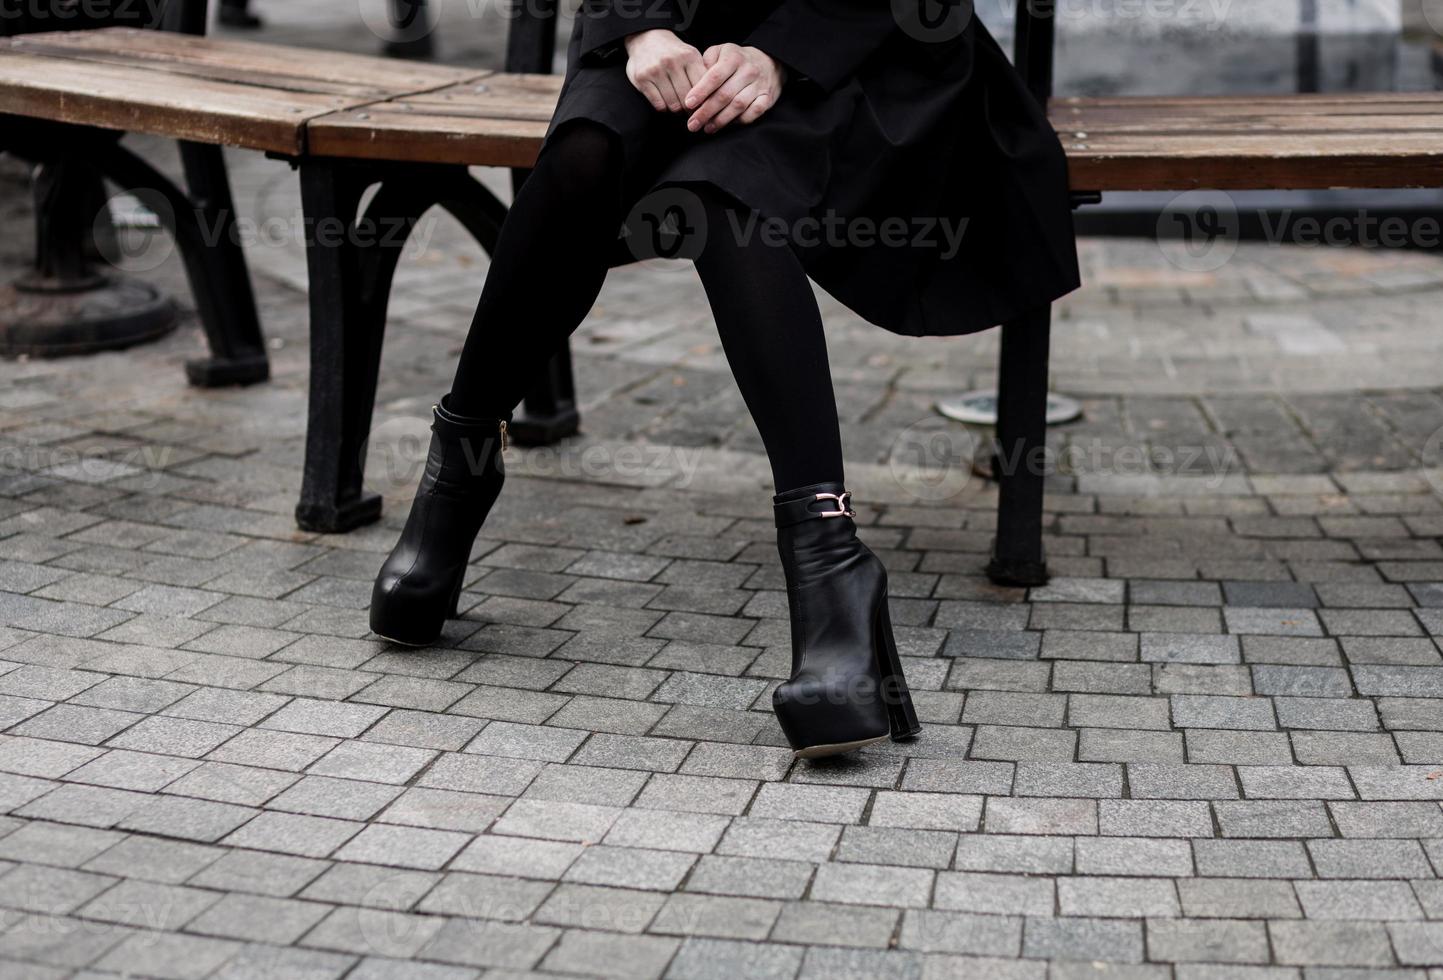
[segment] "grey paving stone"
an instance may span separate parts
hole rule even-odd
[[[282,945],[296,942],[329,911],[329,907],[318,903],[251,895],[227,895],[189,922],[190,931],[219,937],[273,943]]]
[[[1313,920],[1375,920],[1396,921],[1422,918],[1422,911],[1411,889],[1404,882],[1392,881],[1298,881],[1295,886],[1306,917]]]
[[[666,811],[628,810],[622,813],[605,838],[605,842],[612,845],[705,853],[713,849],[730,823],[725,816],[702,814],[686,814]]]
[[[437,882],[416,907],[419,912],[456,916],[465,918],[517,922],[530,919],[542,902],[554,890],[549,883],[493,876],[450,872]]]
[[[1267,699],[1220,697],[1181,694],[1173,696],[1171,707],[1174,724],[1183,728],[1201,728],[1239,730],[1273,730],[1276,725],[1271,703]]]
[[[284,897],[295,894],[328,868],[324,861],[274,853],[234,850],[226,854],[190,879],[190,883],[197,886],[236,892]]]
[[[1426,855],[1419,843],[1411,840],[1313,840],[1306,844],[1319,878],[1361,879],[1366,878],[1427,878],[1432,874]]]
[[[436,917],[413,915],[379,909],[342,907],[333,910],[303,938],[302,943],[306,947],[371,956],[409,958],[430,947],[446,920]],[[435,958],[446,960],[444,953],[437,952]]]
[[[516,800],[494,825],[494,832],[507,835],[566,841],[585,842],[599,841],[621,813],[618,807],[565,802],[533,800]]]
[[[257,812],[254,808],[206,800],[167,796],[160,796],[139,807],[117,822],[117,826],[124,829],[209,843],[218,841],[257,816]]]
[[[178,884],[192,877],[222,857],[225,852],[217,848],[164,838],[127,836],[83,863],[83,869],[99,873],[171,884]]]
[[[1031,874],[1068,874],[1074,869],[1074,842],[1071,836],[1037,836],[1015,835],[989,832],[985,835],[963,835],[959,841],[953,865],[960,870]]]
[[[805,894],[812,879],[815,866],[810,862],[782,859],[733,856],[704,855],[697,862],[686,882],[686,890],[706,893],[760,898],[799,899]]]
[[[940,909],[1002,915],[1051,915],[1055,907],[1055,885],[1053,879],[1039,876],[966,872],[940,872],[936,881],[933,904]]]
[[[1015,796],[1085,797],[1104,798],[1123,796],[1123,771],[1121,765],[1061,762],[1053,763],[1020,762],[1017,767],[1014,788]]]
[[[1037,727],[1062,726],[1068,700],[1060,695],[1033,694],[999,691],[977,691],[968,696],[962,715],[962,723],[984,725],[1009,725],[1024,721]]]
[[[401,794],[399,789],[365,781],[314,776],[308,776],[296,782],[269,801],[268,807],[288,812],[355,820],[366,820],[374,816]]]
[[[1098,830],[1098,801],[1082,799],[1013,799],[993,797],[987,800],[984,819],[989,832],[1008,834],[1096,834]]]
[[[666,974],[669,980],[723,980],[736,976],[754,977],[758,980],[786,980],[796,975],[801,965],[804,953],[800,947],[788,945],[762,945],[754,943],[713,939],[691,938],[684,942],[672,960]]]
[[[1172,880],[1160,878],[1087,876],[1083,877],[1060,878],[1057,883],[1059,909],[1064,916],[1129,917],[1174,916],[1180,914],[1176,888]]]
[[[1077,631],[1053,629],[1042,634],[1041,655],[1044,659],[1116,662],[1137,661],[1140,642],[1135,633],[1096,631]]]
[[[1268,962],[1270,955],[1266,929],[1263,923],[1246,921],[1163,919],[1152,919],[1147,922],[1147,944],[1150,957],[1167,962],[1197,962],[1213,964],[1262,964]]]
[[[974,831],[979,827],[984,800],[980,796],[957,794],[917,794],[883,791],[875,794],[868,820],[870,825],[880,827],[909,827],[926,830]]]
[[[1431,838],[1443,833],[1443,814],[1434,803],[1384,802],[1333,802],[1327,805],[1340,833],[1345,837],[1398,838]]]
[[[1078,838],[1076,845],[1077,872],[1083,875],[1188,877],[1194,873],[1192,851],[1187,840],[1138,837],[1102,837],[1098,838]]]
[[[784,820],[749,816],[733,820],[716,849],[718,854],[771,859],[819,862],[828,860],[842,832],[842,827],[836,825],[796,820]]]
[[[1251,765],[1286,765],[1293,761],[1291,742],[1286,734],[1277,732],[1189,729],[1185,738],[1188,760],[1192,762],[1242,766]]]
[[[1252,838],[1315,837],[1327,837],[1332,835],[1332,825],[1325,807],[1321,802],[1261,801],[1220,801],[1212,804],[1223,836]]]
[[[445,751],[460,751],[488,723],[480,719],[437,714],[430,712],[398,709],[390,712],[365,732],[363,739],[389,744],[408,745]],[[493,751],[489,754],[507,754]]]
[[[759,940],[767,938],[781,910],[781,903],[760,899],[679,893],[669,896],[649,928],[652,933],[688,936],[695,935],[725,938]]]
[[[1122,920],[1079,917],[1028,917],[1025,921],[1023,939],[1023,956],[1063,960],[1095,960],[1120,963],[1140,963],[1143,958],[1143,937],[1141,923]]]
[[[1177,884],[1183,912],[1187,917],[1232,919],[1237,918],[1279,920],[1301,918],[1302,912],[1291,885],[1286,881],[1228,878],[1196,878],[1179,880]]]
[[[1225,606],[1223,610],[1225,623],[1231,633],[1282,636],[1322,636],[1323,632],[1317,613],[1307,608],[1256,608],[1236,606]]]
[[[203,977],[219,968],[239,951],[241,945],[233,941],[171,933],[140,931],[129,937],[96,962],[96,969],[137,973],[143,975],[189,978]]]
[[[1214,830],[1208,803],[1199,801],[1153,800],[1104,800],[1099,803],[1099,824],[1101,833],[1107,836],[1188,838],[1213,836]]]
[[[923,910],[908,910],[904,916],[899,947],[931,953],[941,952],[1003,957],[1016,956],[1021,946],[1022,919],[1015,917]]]
[[[777,780],[783,778],[792,765],[792,753],[785,749],[762,746],[702,742],[695,744],[687,754],[679,770],[688,774],[759,780]],[[668,747],[660,757],[668,760],[676,750]],[[680,743],[668,742],[668,746]]]
[[[213,762],[207,762],[195,766],[163,787],[166,793],[246,806],[262,806],[301,778],[295,774],[259,767]]]
[[[563,802],[586,802],[613,807],[623,807],[634,799],[646,781],[646,774],[625,769],[605,769],[594,766],[548,764],[535,777],[522,795],[529,800],[555,800]]]
[[[929,903],[935,872],[921,868],[903,868],[875,865],[824,864],[818,868],[811,889],[811,896],[819,900],[858,905],[878,905],[892,907],[925,908]]]
[[[1192,842],[1198,874],[1211,877],[1230,878],[1301,878],[1312,876],[1312,867],[1302,842],[1236,839],[1211,839],[1199,838]],[[1313,843],[1333,843],[1329,841],[1314,841]]]
[[[665,937],[624,937],[600,932],[568,931],[563,933],[559,942],[547,955],[543,963],[544,968],[557,971],[598,973],[603,976],[644,978],[661,976],[679,948],[679,940]]]
[[[1381,923],[1288,921],[1269,923],[1269,932],[1276,959],[1283,964],[1345,966],[1391,966],[1394,961],[1387,932]]]
[[[971,752],[974,758],[989,760],[1050,760],[1059,761],[1072,759],[1075,753],[1076,733],[1067,729],[1057,729],[982,725],[976,731]]]
[[[551,892],[532,917],[537,924],[597,928],[626,933],[639,933],[646,929],[667,900],[667,896],[661,893],[595,886],[564,884]]]
[[[904,774],[902,790],[1000,795],[1010,795],[1015,768],[1011,762],[913,759]]]
[[[816,980],[827,977],[877,977],[886,980],[901,980],[920,976],[922,964],[919,954],[908,951],[883,951],[813,947],[807,950],[799,977],[803,980]]]
[[[1354,799],[1355,794],[1344,769],[1315,765],[1303,766],[1239,766],[1237,772],[1246,796],[1252,799],[1286,799],[1305,800]]]
[[[230,834],[224,841],[227,845],[308,857],[326,857],[361,830],[363,826],[357,822],[265,811]]]
[[[813,901],[783,903],[772,932],[772,938],[780,942],[806,945],[845,946],[884,949],[890,945],[901,915],[900,910],[875,907],[851,906]]]
[[[338,863],[331,865],[299,892],[300,897],[314,901],[397,911],[412,909],[442,878],[439,873],[403,870],[375,865]]]
[[[1392,766],[1401,762],[1396,745],[1388,735],[1345,732],[1295,732],[1291,735],[1295,758],[1304,766],[1336,766],[1350,764],[1361,766]]]
[[[1234,799],[1240,795],[1233,768],[1223,765],[1191,764],[1185,765],[1146,763],[1139,762],[1127,765],[1128,782],[1133,798],[1194,800],[1211,799]]]
[[[1372,701],[1360,699],[1274,697],[1274,705],[1280,727],[1295,729],[1311,729],[1345,731],[1376,731],[1379,727],[1378,711]]]
[[[1144,632],[1141,636],[1141,656],[1143,660],[1160,664],[1236,664],[1242,660],[1237,636],[1217,634],[1191,634],[1177,630],[1176,632]]]
[[[1075,727],[1168,730],[1170,726],[1170,707],[1168,699],[1132,696],[1111,695],[1074,694],[1068,697],[1068,722]]]
[[[1399,962],[1407,966],[1432,967],[1438,963],[1438,952],[1443,941],[1437,923],[1389,923],[1387,929]]]
[[[849,826],[844,829],[842,839],[835,856],[836,861],[898,865],[906,867],[943,868],[950,866],[957,839],[955,834],[947,831],[871,826]]]
[[[777,819],[805,819],[836,823],[854,823],[860,821],[870,795],[865,789],[840,786],[814,786],[791,784],[766,783],[761,786],[749,811],[750,816]]]

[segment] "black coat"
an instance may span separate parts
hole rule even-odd
[[[887,0],[588,0],[577,13],[567,77],[550,132],[575,118],[601,122],[623,137],[636,201],[657,188],[703,181],[716,186],[776,223],[815,282],[868,321],[904,335],[954,335],[985,329],[1062,296],[1079,285],[1065,157],[1046,116],[985,27],[967,8],[962,19],[933,33],[900,24]],[[658,113],[625,79],[623,37],[655,26],[670,28],[700,48],[725,40],[755,46],[785,65],[789,79],[777,104],[751,126],[732,125],[712,135],[687,133],[684,114]]]

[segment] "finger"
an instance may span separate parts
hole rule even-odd
[[[725,109],[742,89],[755,80],[738,73],[731,78],[699,107],[689,121],[689,126],[694,131],[705,127],[714,117]]]
[[[706,127],[706,132],[711,133],[718,131],[742,115],[761,92],[760,85],[753,84],[745,87],[718,113]]]
[[[756,121],[772,106],[773,100],[771,93],[764,91],[758,95],[741,115],[739,122],[744,125],[748,125]]]
[[[666,111],[666,102],[657,85],[649,80],[638,79],[633,82],[637,89],[651,104],[658,111]]]
[[[676,93],[676,103],[672,111],[677,112],[685,110],[685,98],[695,84],[704,74],[704,70],[699,53],[693,53],[693,56],[682,59],[669,70],[669,81]]]
[[[727,62],[718,62],[709,67],[698,82],[691,89],[686,95],[685,104],[687,108],[694,109],[699,106],[716,92],[731,76],[734,72],[734,66]]]
[[[678,91],[684,96],[702,80],[708,67],[705,63],[701,52],[696,52],[695,57],[688,58],[684,64],[684,70],[686,77],[686,84],[685,88],[678,87]]]
[[[683,108],[682,101],[682,95],[678,93],[673,75],[669,69],[660,74],[654,83],[663,98],[666,109],[675,112],[679,111]]]

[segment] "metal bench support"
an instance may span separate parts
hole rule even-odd
[[[381,496],[364,488],[363,476],[377,388],[386,314],[393,276],[410,232],[427,209],[439,205],[454,215],[487,252],[493,250],[506,208],[463,167],[434,164],[374,163],[308,157],[299,163],[302,202],[306,220],[310,310],[310,368],[309,417],[301,497],[296,510],[297,523],[305,530],[338,533],[376,521],[381,513]],[[363,211],[361,201],[368,186],[380,184]]]
[[[42,165],[46,181],[63,181],[63,191],[45,196],[36,213],[41,257],[37,277],[60,303],[55,306],[59,341],[53,351],[105,349],[149,339],[168,328],[170,300],[136,305],[131,291],[110,289],[111,280],[124,278],[98,274],[87,256],[86,240],[105,199],[100,176],[143,198],[159,198],[157,215],[177,240],[211,356],[186,363],[188,380],[199,386],[247,384],[267,380],[269,368],[247,266],[235,226],[235,211],[221,147],[183,142],[179,145],[187,190],[183,191],[115,145],[116,134],[76,125],[36,122],[4,117],[3,149]],[[149,7],[100,13],[70,26],[95,27],[118,23],[197,35],[205,34],[207,0],[169,0],[156,22]],[[100,308],[108,291],[122,298],[112,312],[77,320],[83,295],[91,297],[90,306]],[[46,270],[46,256],[65,256],[58,268]]]
[[[1051,320],[1051,306],[1043,306],[1002,326],[995,470],[999,488],[997,525],[988,575],[996,584],[1026,586],[1046,584],[1048,575],[1042,543],[1046,432],[1046,407]],[[1014,60],[1034,96],[1045,106],[1052,90],[1055,31],[1054,5],[1047,0],[1017,0]]]
[[[178,145],[192,212],[218,235],[203,244],[202,254],[182,248],[199,315],[211,350],[211,357],[189,361],[185,366],[190,383],[205,387],[252,384],[269,379],[269,365],[250,276],[236,226],[236,214],[222,147],[181,141]],[[209,0],[173,0],[164,10],[162,29],[199,36],[206,33]]]

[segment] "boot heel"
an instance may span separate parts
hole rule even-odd
[[[921,729],[904,676],[893,633],[887,601],[884,595],[877,619],[874,650],[876,654],[878,670],[881,678],[881,693],[887,712],[890,728],[890,736],[893,741],[900,741],[914,737],[920,733]]]
[[[463,590],[463,586],[466,575],[466,568],[463,568],[458,576],[456,585],[453,590],[449,604],[448,618],[453,619],[458,617],[459,613],[459,598]]]

